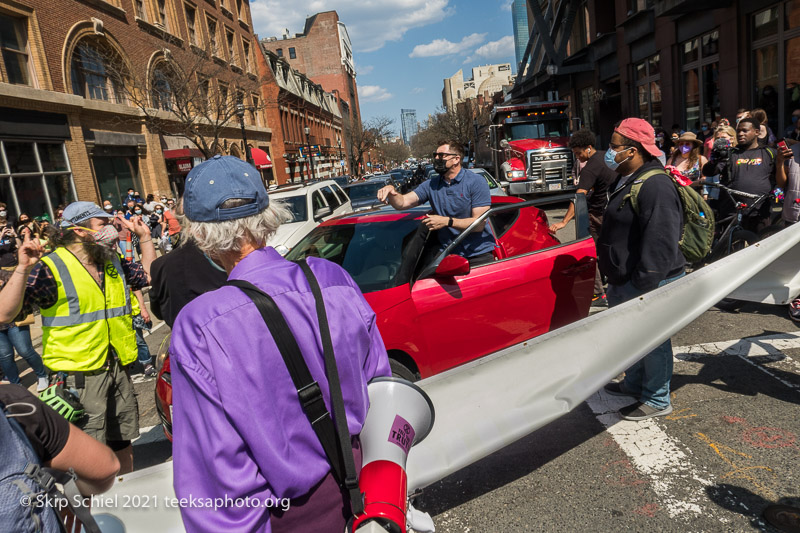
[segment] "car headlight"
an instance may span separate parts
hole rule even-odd
[[[507,177],[511,179],[525,177],[525,171],[521,170],[513,170],[506,173]]]
[[[284,245],[281,244],[274,247],[275,251],[279,253],[281,256],[285,256],[290,250],[289,248]]]

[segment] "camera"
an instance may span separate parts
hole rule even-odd
[[[710,155],[710,161],[714,163],[727,163],[730,158],[732,147],[730,140],[722,138],[719,138],[714,141]]]

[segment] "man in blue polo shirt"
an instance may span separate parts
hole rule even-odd
[[[387,203],[398,210],[409,209],[429,201],[433,212],[422,223],[431,231],[437,231],[442,249],[448,246],[460,233],[468,228],[473,222],[490,208],[491,201],[489,188],[485,178],[462,168],[461,164],[464,154],[463,148],[457,141],[442,141],[434,154],[434,168],[439,175],[421,184],[414,190],[404,195],[399,193],[393,186],[386,186],[378,191],[377,196],[380,201]],[[495,242],[486,224],[481,224],[452,251],[468,259],[472,267],[492,262]]]

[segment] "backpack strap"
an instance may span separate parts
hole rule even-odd
[[[315,299],[324,354],[326,373],[328,379],[336,433],[339,439],[339,450],[342,454],[346,476],[344,480],[345,489],[348,491],[354,515],[361,515],[364,510],[363,496],[359,488],[349,431],[346,416],[340,381],[337,368],[323,296],[318,282],[306,260],[297,261],[306,277]]]
[[[329,369],[328,355],[333,356],[332,346],[326,317],[319,316],[327,377],[335,416],[339,406],[343,415],[335,418],[344,422],[344,434],[340,435],[325,404],[318,382],[313,379],[296,340],[283,315],[271,297],[246,280],[228,280],[226,284],[239,288],[253,301],[266,324],[279,350],[296,389],[303,411],[312,427],[327,457],[333,475],[342,490],[346,490],[350,496],[353,515],[363,514],[363,501],[358,487],[349,432],[347,428],[340,383],[334,360],[332,373]],[[318,314],[321,303],[324,311],[324,303],[316,295]],[[312,284],[312,293],[316,292]],[[336,402],[342,402],[340,407]]]
[[[639,214],[638,197],[641,188],[646,180],[650,177],[660,174],[668,175],[664,169],[651,169],[636,177],[633,181],[629,193],[624,196],[618,210],[622,209],[627,201],[630,201],[634,213]]]

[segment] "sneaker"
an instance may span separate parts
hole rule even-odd
[[[794,299],[790,304],[788,312],[789,318],[794,322],[800,324],[800,299]]]
[[[599,295],[595,294],[592,299],[591,306],[594,307],[608,307],[607,298],[605,294]]]
[[[636,397],[637,395],[633,394],[623,387],[621,382],[610,382],[604,386],[603,390],[611,395],[617,396]]]
[[[626,420],[635,421],[640,421],[655,417],[670,415],[673,411],[672,405],[669,405],[665,408],[660,410],[652,407],[644,403],[638,402],[637,403],[619,410],[621,417]]]
[[[144,368],[144,375],[149,377],[157,375],[157,371],[152,364],[147,364]]]
[[[37,392],[41,392],[48,388],[49,386],[49,381],[47,377],[39,377],[38,380],[37,388]]]

